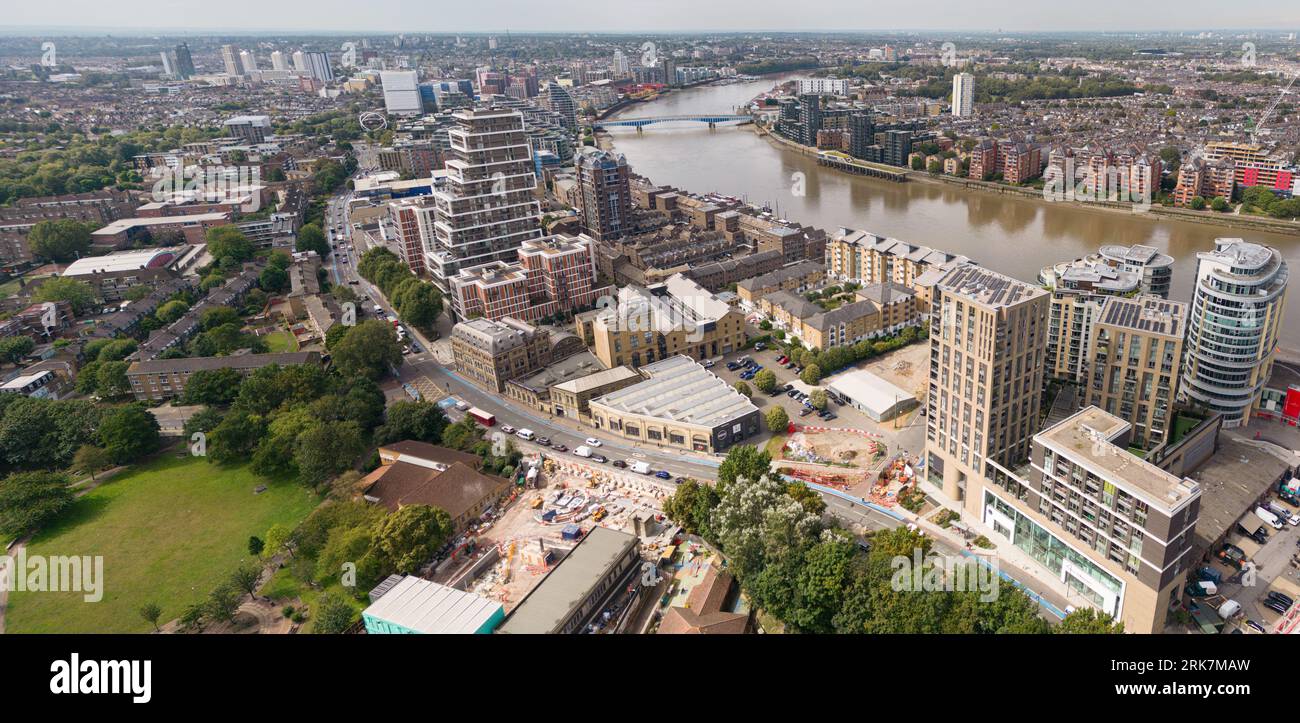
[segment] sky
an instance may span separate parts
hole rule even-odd
[[[111,30],[259,31],[382,32],[430,33],[451,32],[684,32],[704,30],[863,30],[1078,31],[1243,29],[1300,30],[1300,1],[1286,0],[1144,0],[738,0],[270,0],[224,0],[218,3],[185,0],[53,0],[44,2],[6,1],[0,33],[13,34],[29,29]]]

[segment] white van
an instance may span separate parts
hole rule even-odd
[[[642,474],[649,474],[651,470],[650,466],[645,461],[636,461],[634,462],[630,462],[629,467],[632,471]]]
[[[1270,501],[1267,506],[1267,509],[1279,517],[1279,519],[1284,520],[1292,526],[1300,525],[1300,516],[1289,509],[1279,501]]]
[[[516,436],[526,441],[531,441],[535,439],[535,433],[529,429],[525,428],[517,430]]]
[[[590,448],[584,445],[578,447],[573,450],[573,454],[580,457],[586,458],[590,458],[593,454]]]
[[[1282,529],[1283,525],[1276,514],[1261,506],[1255,509],[1256,516],[1275,529]]]

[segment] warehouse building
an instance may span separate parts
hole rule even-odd
[[[885,422],[916,407],[918,403],[913,394],[864,369],[857,369],[835,377],[825,385],[828,395],[842,404],[847,404],[858,409],[877,422]]]
[[[633,534],[595,526],[578,545],[523,598],[496,631],[503,634],[575,634],[581,632],[620,593],[636,582],[636,577],[640,569],[639,538]]]
[[[504,607],[498,602],[413,576],[405,576],[395,583],[367,608],[363,611],[362,617],[367,634],[489,634],[504,620]]]

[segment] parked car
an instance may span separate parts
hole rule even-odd
[[[765,348],[765,344],[762,342],[759,342],[755,343],[754,348],[757,351],[761,351]]]
[[[606,463],[608,460],[608,458],[602,455],[598,454],[591,455],[591,460],[598,463]]]
[[[1265,628],[1259,623],[1254,620],[1248,619],[1246,622],[1247,625],[1258,632],[1262,633],[1266,632]]]
[[[804,407],[797,413],[802,417],[806,416],[812,413],[812,407]]]
[[[548,447],[551,446],[551,442],[548,437],[540,437],[536,440],[539,445]]]
[[[1280,601],[1272,599],[1268,599],[1260,603],[1266,608],[1280,614],[1285,614],[1289,606],[1283,605]]]
[[[459,401],[455,404],[455,408],[459,411],[467,411],[472,407],[467,402]]]
[[[610,464],[616,468],[623,469],[627,467],[626,461],[621,460],[615,460]]]
[[[725,367],[730,371],[735,371],[740,368],[740,365],[733,361],[728,361]]]
[[[1276,600],[1289,607],[1294,604],[1294,600],[1290,597],[1280,592],[1274,590],[1269,592],[1267,595],[1267,599]]]
[[[516,429],[510,425],[503,425],[500,427],[500,431],[505,434],[515,434]]]
[[[592,447],[600,447],[602,444],[601,440],[593,437],[585,438],[585,444]]]
[[[672,478],[671,474],[664,470],[660,470],[654,473],[657,478],[668,480]]]
[[[682,477],[676,477],[673,481],[674,483],[679,485],[684,483],[687,481],[686,478]]]
[[[707,369],[715,366],[715,362],[712,360],[705,360],[702,364],[703,367]]]
[[[793,389],[789,389],[785,394],[792,399],[798,397],[798,391]]]

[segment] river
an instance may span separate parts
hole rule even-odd
[[[968,256],[988,268],[1034,283],[1042,266],[1095,252],[1102,244],[1147,244],[1173,256],[1176,260],[1171,298],[1188,301],[1193,287],[1197,252],[1212,249],[1215,237],[1239,237],[1278,248],[1291,266],[1300,261],[1300,237],[1254,230],[1207,225],[947,187],[927,182],[898,183],[850,175],[817,165],[813,158],[779,147],[743,126],[708,128],[704,124],[678,123],[650,126],[641,134],[626,128],[608,129],[614,147],[625,155],[634,171],[656,182],[693,192],[718,192],[779,209],[781,217],[835,232],[841,227],[855,228]],[[651,102],[632,105],[618,115],[651,116],[730,112],[789,76],[777,76],[751,82],[705,86],[673,92]],[[1289,297],[1282,344],[1290,350],[1300,349],[1300,292]],[[804,196],[793,194],[792,175],[804,173]]]

